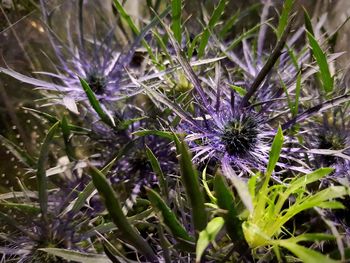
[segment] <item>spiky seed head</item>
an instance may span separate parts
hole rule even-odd
[[[333,130],[328,130],[324,131],[318,135],[318,148],[321,149],[340,150],[345,148],[346,146],[346,137],[336,130],[331,129]],[[320,156],[321,160],[322,163],[326,166],[330,166],[336,163],[337,162],[337,158],[333,156],[323,155],[325,156]]]
[[[96,94],[100,95],[104,93],[105,92],[108,81],[107,77],[95,70],[93,70],[87,74],[86,79],[86,80],[90,87]]]
[[[225,146],[227,153],[232,156],[236,156],[240,157],[244,156],[252,150],[255,146],[257,142],[258,130],[258,122],[253,118],[255,117],[243,114],[240,116],[232,120],[225,126],[223,134],[221,139]]]

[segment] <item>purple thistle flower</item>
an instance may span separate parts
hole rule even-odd
[[[56,71],[50,72],[35,72],[38,74],[51,78],[52,82],[33,77],[26,76],[8,68],[0,68],[0,72],[4,73],[15,78],[20,81],[33,85],[39,89],[48,90],[52,92],[58,92],[57,97],[51,98],[51,104],[61,104],[66,106],[70,110],[75,113],[79,113],[75,102],[87,101],[87,97],[81,86],[78,76],[84,78],[94,92],[96,96],[103,104],[102,106],[108,107],[108,103],[118,101],[138,94],[141,90],[131,83],[128,82],[124,75],[124,68],[128,66],[132,60],[139,44],[147,32],[147,30],[143,32],[122,52],[115,35],[115,26],[111,26],[109,30],[101,40],[97,39],[101,32],[95,32],[91,40],[84,30],[84,21],[81,15],[75,22],[76,15],[68,16],[67,27],[68,28],[65,36],[66,41],[56,34],[49,26],[52,13],[49,13],[45,1],[40,1],[44,21],[47,26],[48,37],[59,65],[53,65]],[[70,24],[74,24],[74,22],[80,26],[76,37],[71,31]]]
[[[307,141],[310,155],[314,167],[332,167],[336,170],[323,181],[327,182],[330,178],[344,185],[349,186],[350,184],[350,175],[349,171],[350,165],[350,140],[349,135],[350,135],[348,119],[346,111],[340,108],[337,108],[327,114],[325,113],[321,116],[323,117],[321,122],[313,122],[309,124],[311,127],[310,129],[316,133],[316,136],[305,136]],[[329,119],[332,113],[333,120]]]
[[[64,211],[73,199],[67,198],[67,190],[64,187],[58,191],[51,192],[48,203],[49,207],[49,216],[47,221],[43,220],[40,215],[31,213],[28,211],[24,214],[19,211],[14,212],[10,210],[6,212],[2,212],[0,218],[3,226],[6,226],[6,230],[2,232],[0,240],[0,251],[6,260],[16,260],[16,262],[28,263],[31,262],[66,262],[59,258],[39,250],[46,247],[72,249],[82,251],[93,251],[92,247],[92,243],[88,244],[90,240],[85,240],[86,244],[82,244],[84,233],[89,227],[89,214],[80,213],[76,214],[68,213]],[[30,192],[23,193],[23,198],[14,193],[13,198],[18,206],[25,205],[29,206],[28,199],[30,196],[31,202],[36,201],[37,195]],[[68,196],[73,197],[71,193]]]

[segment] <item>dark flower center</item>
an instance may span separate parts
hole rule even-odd
[[[340,150],[345,148],[346,146],[346,138],[337,132],[335,131],[326,131],[318,136],[319,142],[318,148],[321,149]],[[330,166],[336,163],[338,159],[334,156],[328,155],[322,155],[319,157],[324,166]]]
[[[344,148],[345,146],[345,138],[342,136],[334,132],[327,132],[324,134],[320,134],[319,137],[319,148],[323,149],[340,150]]]
[[[96,73],[91,73],[90,75],[89,73],[86,80],[92,90],[97,94],[103,94],[107,85],[107,78],[104,76],[100,74]]]
[[[231,121],[225,126],[224,132],[221,139],[224,144],[229,155],[232,155],[241,157],[245,155],[255,147],[257,141],[258,129],[258,124],[255,119],[251,116],[242,115],[238,120],[238,118]]]

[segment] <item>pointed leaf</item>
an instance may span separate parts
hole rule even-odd
[[[176,216],[157,193],[151,189],[147,188],[147,193],[148,197],[151,202],[153,207],[161,213],[164,223],[170,230],[175,237],[176,238],[178,238],[189,241],[194,241],[194,239],[189,235],[187,231],[183,226],[177,219]]]
[[[147,242],[146,242],[129,222],[123,212],[122,207],[112,187],[109,183],[105,177],[102,172],[91,166],[90,172],[95,186],[101,196],[103,197],[105,204],[110,216],[117,227],[124,240],[128,241],[132,245],[138,250],[151,262],[158,262],[158,259],[154,252]]]
[[[60,124],[60,122],[56,122],[49,130],[45,138],[41,148],[39,157],[37,165],[37,171],[36,175],[38,188],[39,199],[42,216],[46,221],[47,219],[48,194],[46,171],[47,159],[48,161],[49,147],[51,142]]]
[[[200,232],[196,247],[196,263],[199,263],[204,252],[207,247],[211,242],[215,241],[217,235],[223,226],[224,224],[224,219],[221,217],[214,217],[208,224],[204,230]]]
[[[325,54],[322,50],[317,41],[314,37],[310,32],[307,32],[307,35],[312,52],[313,55],[319,67],[320,73],[319,75],[322,81],[324,90],[327,94],[333,90],[334,80],[330,72],[326,56]]]
[[[234,199],[233,194],[227,185],[223,176],[217,173],[214,179],[214,186],[215,194],[217,198],[217,203],[220,208],[227,211],[223,217],[224,218],[226,227],[229,235],[232,241],[241,240],[238,242],[244,242],[244,238],[242,228],[242,221],[238,218],[238,214],[235,207],[236,205]]]
[[[189,200],[192,210],[192,214],[193,224],[196,231],[201,231],[206,227],[207,223],[207,215],[205,210],[204,199],[203,194],[200,187],[197,171],[193,165],[191,160],[191,156],[187,146],[185,142],[180,140],[174,134],[174,140],[176,144],[177,150],[179,156],[181,173],[181,178],[185,188],[187,196]]]
[[[106,256],[97,254],[85,253],[80,252],[72,250],[57,248],[41,248],[39,250],[55,256],[59,257],[68,261],[72,261],[82,263],[113,263]]]

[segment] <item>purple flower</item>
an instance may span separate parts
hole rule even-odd
[[[55,55],[57,63],[53,65],[55,70],[50,72],[35,72],[44,77],[53,79],[50,81],[43,80],[39,78],[26,76],[8,68],[0,68],[0,72],[4,73],[13,77],[20,81],[33,85],[39,89],[48,90],[58,95],[50,99],[50,104],[61,104],[65,106],[74,113],[78,113],[76,102],[87,101],[87,97],[81,86],[78,76],[85,79],[97,97],[103,105],[108,108],[109,104],[114,103],[110,108],[115,108],[115,102],[138,94],[141,90],[128,81],[128,77],[124,74],[124,70],[131,62],[133,58],[137,47],[147,32],[143,32],[123,51],[115,35],[115,26],[110,26],[104,37],[100,37],[103,33],[97,30],[101,28],[95,28],[96,32],[90,36],[84,30],[87,23],[83,18],[76,15],[67,15],[67,31],[64,37],[58,35],[49,25],[54,12],[48,11],[45,1],[40,1],[44,21],[47,26],[48,37]],[[80,26],[76,36],[71,27],[72,23]],[[55,12],[70,12],[56,8]]]

